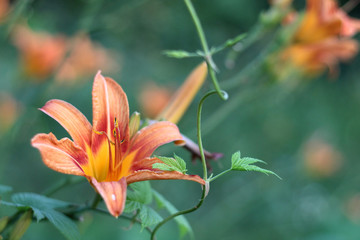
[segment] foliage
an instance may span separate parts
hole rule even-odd
[[[166,171],[177,171],[186,174],[187,170],[186,168],[186,164],[184,160],[175,154],[174,153],[174,158],[172,158],[157,156],[157,158],[161,160],[164,163],[155,163],[153,164],[153,168],[154,168]]]
[[[331,12],[322,9],[320,16],[313,12],[311,22],[322,20],[315,28],[306,23],[306,1],[249,1],[161,1],[136,0],[129,2],[79,1],[7,1],[11,5],[0,5],[0,74],[0,155],[0,239],[17,239],[24,238],[58,239],[55,233],[46,234],[47,224],[39,224],[34,228],[30,227],[40,222],[49,222],[68,239],[97,239],[101,236],[129,239],[137,238],[136,227],[124,232],[120,225],[125,221],[140,225],[144,233],[161,240],[161,233],[172,239],[176,238],[171,225],[164,224],[175,219],[180,238],[205,239],[265,239],[270,236],[275,239],[357,239],[360,201],[358,190],[359,122],[359,97],[357,44],[358,36],[329,26],[328,22],[346,21],[341,26],[350,26],[359,14],[356,1],[337,1],[345,4],[337,10],[334,4],[317,4],[324,6],[334,6]],[[120,80],[132,109],[142,111],[142,103],[137,99],[143,86],[150,79],[167,91],[171,98],[160,96],[160,103],[176,97],[173,93],[189,70],[204,60],[208,69],[208,78],[178,126],[184,137],[194,139],[197,132],[198,143],[187,141],[184,151],[168,147],[160,149],[155,156],[161,161],[148,167],[162,171],[200,175],[201,169],[204,182],[202,197],[198,199],[199,189],[181,182],[175,188],[168,181],[155,181],[153,190],[148,181],[132,183],[128,188],[125,209],[118,222],[112,218],[99,202],[101,198],[90,201],[93,191],[87,186],[71,180],[55,174],[42,165],[39,154],[28,145],[31,137],[40,132],[53,132],[61,139],[64,132],[53,122],[36,110],[51,98],[62,99],[80,108],[85,116],[91,116],[86,96],[91,90],[90,79],[100,69],[107,76]],[[42,34],[26,48],[20,47],[22,41],[35,39],[28,36],[15,40],[20,25]],[[204,93],[213,89],[219,97],[206,99],[204,114],[195,115],[196,104]],[[161,120],[134,118],[130,136],[136,136],[136,131]],[[283,185],[275,178],[246,174],[242,178],[227,173],[253,171],[284,178]],[[273,171],[260,167],[265,161],[249,157],[242,157],[240,151],[233,153],[239,147],[244,151],[265,160]],[[38,42],[50,36],[66,43],[52,48],[52,44]],[[73,79],[63,82],[59,81],[64,65],[69,69]],[[73,53],[87,46],[92,46],[91,50],[74,57]],[[41,46],[31,55],[25,54],[36,45]],[[29,67],[24,64],[29,57],[34,56]],[[299,31],[299,26],[306,26],[309,31]],[[189,222],[184,215],[199,210],[197,214],[189,214]],[[43,71],[47,64],[54,61],[54,65]],[[88,39],[77,46],[77,41],[82,38]],[[98,213],[104,214],[104,218],[99,221]],[[155,97],[146,100],[155,104]],[[109,141],[110,150],[116,143]],[[207,179],[207,171],[212,171],[212,175]],[[232,166],[224,172],[224,166]],[[190,155],[194,165],[189,164]]]

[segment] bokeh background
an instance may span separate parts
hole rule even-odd
[[[290,87],[286,84],[278,83],[267,77],[266,68],[259,67],[252,70],[262,79],[245,79],[251,83],[227,89],[230,95],[229,102],[223,102],[215,96],[205,103],[203,111],[204,147],[211,151],[224,153],[224,157],[211,164],[215,174],[230,167],[231,154],[240,150],[243,156],[249,156],[261,159],[268,163],[265,167],[277,173],[283,180],[257,173],[234,172],[212,182],[210,192],[203,206],[197,211],[186,216],[192,226],[197,239],[268,239],[351,240],[360,238],[360,88],[359,75],[360,57],[356,56],[351,62],[341,65],[339,74],[331,78],[326,74]],[[3,105],[1,107],[0,184],[12,186],[15,192],[30,192],[41,193],[66,176],[48,169],[42,162],[38,151],[30,146],[30,140],[36,133],[52,131],[58,138],[68,135],[57,123],[37,109],[50,99],[61,99],[71,103],[91,119],[91,95],[92,81],[98,69],[103,69],[103,74],[111,77],[121,84],[128,96],[131,112],[136,110],[142,112],[141,93],[152,84],[175,91],[194,67],[202,61],[198,58],[182,59],[170,58],[162,54],[163,50],[171,49],[198,50],[200,46],[193,24],[183,1],[143,0],[124,1],[35,0],[11,2],[12,6],[23,4],[11,23],[0,25],[0,88]],[[72,60],[98,64],[93,67],[84,67],[82,74],[71,76],[69,81],[62,81],[51,73],[40,81],[26,74],[21,64],[23,57],[20,44],[14,33],[19,23],[37,31],[44,31],[52,35],[68,39],[70,45],[76,49],[87,43],[81,42],[78,47],[75,42],[83,36],[91,41],[93,53],[85,50],[86,60]],[[260,13],[270,8],[266,0],[256,1],[224,0],[220,1],[195,0],[194,4],[204,27],[210,45],[219,45],[228,39],[249,31],[257,24]],[[83,239],[148,239],[148,233],[136,225],[127,231],[128,221],[94,213],[85,213],[79,227]],[[152,181],[151,185],[179,209],[193,207],[201,196],[201,188],[193,182],[169,181]],[[230,70],[226,64],[228,50],[214,56],[220,70],[219,74],[220,84],[238,73],[265,48],[272,35],[267,34],[235,59],[235,64]],[[55,193],[54,198],[81,203],[91,201],[95,192],[85,180]],[[192,139],[196,139],[196,107],[201,95],[212,88],[209,78],[179,124],[179,128]],[[60,233],[46,221],[31,225],[23,239],[65,239]],[[159,149],[158,154],[171,155],[173,151],[187,160],[189,172],[202,175],[200,161],[192,165],[190,153],[169,145]],[[158,239],[176,239],[179,233],[175,222],[169,222],[158,232]],[[295,1],[294,6],[299,10],[304,9],[305,1]],[[359,7],[350,12],[352,16],[360,16]],[[0,216],[8,214],[8,210],[0,206]],[[106,59],[99,62],[100,55]]]

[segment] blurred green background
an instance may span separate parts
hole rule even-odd
[[[224,157],[211,165],[215,174],[228,168],[232,153],[241,150],[243,156],[249,156],[261,159],[269,163],[265,167],[277,173],[283,180],[257,173],[233,172],[212,183],[209,195],[199,210],[186,216],[192,226],[197,239],[284,239],[335,240],[360,239],[360,207],[360,85],[358,78],[360,57],[358,56],[349,63],[341,65],[341,71],[336,79],[329,79],[326,74],[312,81],[306,80],[292,89],[282,84],[270,84],[262,67],[255,70],[262,73],[264,90],[258,91],[259,85],[248,84],[243,87],[228,89],[230,97],[228,102],[223,102],[215,96],[205,103],[203,111],[204,147],[211,151],[224,153]],[[140,92],[147,82],[152,81],[161,86],[173,88],[179,87],[187,75],[201,60],[197,58],[180,60],[166,57],[161,52],[168,49],[183,49],[189,51],[200,49],[200,44],[190,17],[183,1],[143,0],[123,1],[36,0],[27,2],[19,17],[27,22],[32,29],[70,36],[82,31],[88,32],[92,40],[115,53],[117,61],[115,69],[111,74],[103,73],[117,80],[128,95],[130,111],[141,110],[139,99]],[[48,169],[42,162],[38,151],[30,146],[30,140],[35,134],[52,132],[60,139],[68,134],[53,120],[36,109],[50,99],[61,99],[71,103],[91,119],[91,90],[94,71],[81,82],[70,85],[61,85],[48,80],[42,83],[34,83],[21,73],[19,62],[20,54],[8,33],[9,25],[0,25],[1,36],[0,43],[0,91],[11,94],[21,105],[21,113],[14,125],[1,136],[0,184],[12,186],[15,192],[31,192],[40,193],[66,176]],[[237,35],[248,31],[257,23],[259,14],[270,7],[267,1],[250,1],[228,0],[217,1],[195,0],[194,4],[204,27],[210,45],[218,45]],[[136,225],[130,230],[125,230],[129,225],[128,221],[94,213],[86,213],[79,227],[83,239],[148,239],[148,233]],[[197,183],[176,181],[153,181],[151,186],[161,193],[179,209],[184,209],[194,206],[200,197],[201,190]],[[248,62],[256,56],[271,36],[265,35],[263,39],[237,57],[234,69],[225,68],[226,51],[214,57],[220,71],[219,75],[220,83],[240,72]],[[95,192],[85,180],[79,184],[71,186],[56,193],[53,198],[82,203],[91,201]],[[179,124],[179,130],[196,140],[196,106],[200,96],[212,87],[209,79]],[[64,239],[60,233],[46,221],[31,225],[23,239]],[[192,166],[190,153],[170,145],[159,149],[156,153],[170,155],[174,151],[188,161],[189,173],[202,175],[200,161]],[[179,234],[175,222],[169,222],[158,232],[158,239],[176,239]],[[232,102],[231,111],[221,122],[216,111],[226,108],[232,99],[237,99],[236,103]],[[294,5],[301,10],[304,6],[304,1],[297,1]],[[8,214],[8,210],[0,206],[0,216]],[[360,11],[356,9],[350,14],[356,16]],[[248,82],[260,80],[249,78]]]

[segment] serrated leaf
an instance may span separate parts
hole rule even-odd
[[[12,191],[12,187],[10,186],[4,185],[0,185],[0,194],[2,194],[7,193]]]
[[[247,157],[241,158],[241,155],[240,150],[232,155],[231,164],[231,170],[242,171],[254,171],[263,173],[267,175],[271,174],[276,176],[280,179],[281,179],[277,174],[269,170],[265,169],[262,168],[251,164],[258,163],[266,163],[263,161],[258,159]]]
[[[141,221],[141,224],[142,228],[148,227],[154,225],[155,225],[162,221],[162,218],[155,210],[148,206],[144,205],[142,205],[141,209],[140,207],[139,217]]]
[[[158,169],[164,171],[174,171],[173,167],[170,166],[164,163],[154,163],[152,166],[153,169]]]
[[[180,168],[180,169],[184,170],[181,172],[185,173],[187,171],[186,166],[186,162],[180,157],[175,154],[174,153],[174,157],[178,164],[179,164]]]
[[[128,193],[127,198],[131,200],[139,202],[144,204],[148,204],[152,202],[152,195],[151,186],[149,181],[140,181],[142,182],[137,182],[130,184],[130,186],[133,191],[128,191]]]
[[[44,218],[47,218],[67,239],[74,240],[80,239],[80,235],[77,228],[76,224],[72,220],[54,209],[58,208],[62,208],[72,206],[72,204],[67,202],[50,198],[40,195],[33,193],[17,193],[12,196],[12,200],[18,207],[23,208],[30,208],[32,209],[37,220],[38,221]]]
[[[124,210],[125,213],[131,213],[141,208],[142,204],[139,202],[131,200],[126,200],[126,202]]]
[[[183,215],[182,215],[175,217],[174,221],[175,220],[177,223],[179,228],[180,238],[183,238],[187,233],[192,238],[190,239],[194,239],[194,235],[191,226],[187,220]],[[165,208],[171,215],[179,211],[169,202],[169,201],[164,198],[161,194],[154,190],[152,190],[156,202],[159,208]]]
[[[176,171],[186,174],[187,170],[186,168],[186,164],[184,160],[178,156],[174,154],[174,158],[164,157],[160,156],[156,156],[158,159],[162,161],[162,163],[157,163],[153,164],[153,168],[156,168],[165,171]]]
[[[135,211],[139,211],[138,215],[140,219],[142,228],[143,228],[154,225],[162,221],[162,217],[155,211],[150,207],[139,202],[130,200],[126,200],[126,203],[124,211],[126,213],[132,213]]]

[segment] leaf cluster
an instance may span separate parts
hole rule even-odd
[[[33,216],[38,222],[42,220],[47,219],[51,223],[68,239],[75,240],[80,239],[80,235],[76,224],[67,216],[58,210],[64,208],[68,208],[73,206],[72,204],[67,202],[58,200],[40,195],[39,194],[23,192],[24,193],[16,193],[11,196],[11,202],[1,201],[0,204],[12,207],[16,207],[20,211],[25,211],[23,215],[18,221],[19,222],[25,215],[29,220],[29,215],[25,213],[30,213],[31,210]]]
[[[252,164],[257,163],[261,163],[266,164],[264,161],[257,159],[249,157],[243,157],[242,159],[241,155],[240,150],[232,155],[231,162],[231,170],[240,171],[254,171],[263,173],[267,175],[274,175],[281,179],[277,174],[269,170],[261,168],[261,167]]]
[[[152,167],[160,170],[167,171],[176,171],[186,174],[187,171],[186,166],[186,162],[180,157],[175,154],[174,153],[174,158],[164,157],[160,156],[156,156],[158,159],[162,161],[162,163],[154,163]]]

